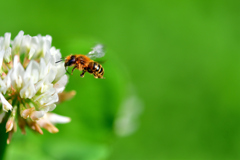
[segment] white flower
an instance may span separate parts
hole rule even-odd
[[[2,67],[2,64],[5,51],[4,50],[0,50],[0,67]]]
[[[33,111],[31,114],[31,119],[34,120],[39,120],[39,118],[43,117],[45,113],[44,111]]]
[[[10,110],[12,110],[12,106],[4,97],[0,92],[0,98],[2,105],[2,107],[3,111],[8,112]]]
[[[62,116],[52,113],[48,113],[43,116],[45,117],[43,117],[37,121],[37,124],[41,125],[39,126],[43,128],[44,128],[50,132],[51,133],[59,132],[58,131],[58,129],[52,124],[61,123],[66,123],[70,122],[70,118],[68,117]]]
[[[51,46],[52,41],[52,37],[48,35],[44,36],[39,35],[33,37],[29,35],[24,35],[24,31],[20,31],[13,41],[11,41],[11,34],[7,33],[2,37],[0,37],[0,100],[3,112],[0,112],[0,120],[2,120],[4,116],[8,115],[7,131],[12,132],[15,124],[15,118],[18,113],[19,126],[24,134],[25,132],[24,127],[26,123],[31,128],[42,134],[41,129],[39,125],[54,133],[57,129],[53,127],[50,128],[46,127],[46,123],[49,125],[52,121],[44,122],[49,115],[47,112],[55,109],[56,105],[55,103],[59,101],[59,93],[63,92],[68,81],[68,78],[65,74],[65,70],[64,65],[55,62],[61,59],[61,54],[59,50]],[[58,117],[57,119],[65,123],[70,121],[69,117],[63,121],[64,118]],[[4,114],[10,110],[12,114]]]

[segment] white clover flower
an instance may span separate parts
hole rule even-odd
[[[17,121],[23,133],[26,133],[24,127],[27,125],[34,130],[42,134],[42,131],[40,127],[42,127],[53,133],[57,132],[58,130],[52,123],[51,117],[48,111],[52,111],[56,107],[55,103],[59,101],[59,95],[65,88],[66,83],[68,82],[68,78],[65,73],[65,69],[63,65],[55,62],[62,58],[59,50],[54,47],[51,47],[52,37],[48,35],[44,36],[39,35],[32,37],[29,35],[24,35],[24,31],[20,31],[13,41],[11,41],[11,33],[5,33],[4,37],[0,37],[0,100],[2,109],[0,112],[0,124],[5,118],[7,121],[6,126],[6,130],[9,134],[8,143],[10,142],[11,135],[16,129],[16,121]],[[58,122],[62,123],[71,121],[66,117],[58,116],[54,114],[54,123]],[[71,92],[67,99],[75,94],[75,92]],[[64,95],[68,95],[65,92]]]

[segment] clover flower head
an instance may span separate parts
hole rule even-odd
[[[54,110],[59,99],[63,95],[59,95],[63,92],[68,81],[68,77],[65,73],[65,69],[63,65],[55,62],[61,59],[61,55],[60,50],[51,46],[52,41],[52,37],[48,35],[44,36],[39,35],[33,37],[29,35],[24,35],[24,31],[20,31],[13,41],[11,41],[11,33],[5,33],[4,37],[0,37],[0,101],[1,105],[0,116],[0,122],[6,121],[6,131],[9,132],[9,137],[7,142],[9,143],[13,132],[15,132],[18,124],[22,132],[25,133],[25,126],[28,126],[32,129],[42,134],[41,127],[46,129],[52,133],[58,132],[58,130],[53,124],[58,122],[65,123],[71,120],[67,117],[60,116],[48,112]],[[69,97],[72,97],[76,92],[71,92]],[[64,95],[68,95],[65,92]]]

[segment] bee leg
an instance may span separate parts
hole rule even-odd
[[[83,78],[86,71],[84,69],[80,75],[80,77],[82,77]]]
[[[65,71],[69,74],[70,74],[67,69],[67,67],[65,67]]]
[[[76,64],[72,70],[71,75],[72,75],[75,68],[77,68]]]
[[[94,78],[98,79],[99,77],[95,74],[94,73]]]

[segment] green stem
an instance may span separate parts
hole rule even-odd
[[[6,132],[6,127],[5,129],[6,121],[5,119],[1,124],[0,122],[0,160],[2,160],[4,158],[4,154],[7,146],[7,142],[8,134]]]

